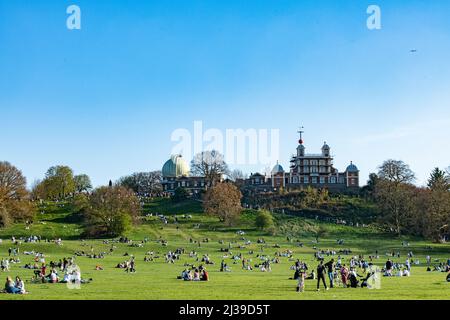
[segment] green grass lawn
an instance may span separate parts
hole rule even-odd
[[[104,259],[92,259],[85,257],[75,257],[76,262],[81,269],[83,278],[93,278],[91,283],[82,285],[80,290],[70,290],[63,284],[36,284],[26,283],[28,295],[12,295],[0,294],[0,300],[45,299],[196,299],[239,299],[248,300],[267,299],[271,300],[282,299],[292,300],[313,299],[374,299],[450,299],[450,283],[445,282],[445,272],[426,272],[425,257],[428,253],[435,259],[446,261],[450,256],[450,245],[432,244],[419,239],[407,239],[411,245],[404,249],[401,244],[404,239],[392,239],[373,228],[353,228],[323,224],[329,231],[327,238],[321,239],[317,246],[322,249],[351,249],[353,254],[371,255],[378,249],[380,257],[375,263],[381,266],[386,260],[385,252],[401,251],[401,258],[393,260],[404,263],[407,251],[412,250],[422,265],[412,267],[411,277],[381,278],[381,289],[373,290],[358,288],[337,288],[326,291],[315,292],[316,281],[306,280],[306,291],[301,294],[295,292],[296,281],[288,279],[294,275],[290,267],[295,262],[281,256],[279,264],[272,264],[272,272],[250,271],[242,270],[240,260],[234,265],[232,259],[223,257],[220,248],[226,248],[231,241],[233,254],[242,253],[245,258],[252,259],[252,265],[258,262],[257,254],[264,254],[273,257],[276,251],[281,252],[288,249],[294,252],[293,258],[308,262],[309,268],[315,268],[317,263],[313,258],[314,237],[306,232],[300,232],[303,224],[313,224],[318,222],[297,218],[279,217],[277,222],[298,226],[293,229],[304,246],[300,248],[296,242],[288,242],[285,235],[272,236],[253,229],[251,213],[246,214],[238,228],[227,229],[214,218],[202,216],[198,202],[173,204],[164,199],[144,206],[145,213],[156,212],[171,215],[192,214],[192,219],[180,220],[178,230],[173,223],[166,225],[156,218],[148,218],[127,235],[138,242],[147,237],[151,240],[141,248],[131,247],[126,244],[115,244],[116,248],[112,254],[107,254]],[[2,273],[3,282],[8,274],[13,277],[17,275],[28,281],[33,275],[33,271],[22,268],[23,264],[32,262],[34,257],[22,254],[32,250],[45,253],[47,263],[65,257],[73,256],[74,252],[83,250],[89,252],[92,245],[95,253],[109,252],[111,244],[103,244],[103,240],[75,240],[82,231],[80,225],[70,220],[70,209],[50,207],[39,217],[39,221],[28,229],[19,224],[0,231],[3,242],[0,246],[0,258],[6,257],[8,248],[12,246],[9,236],[14,235],[18,237],[36,233],[51,238],[62,236],[63,246],[52,243],[23,243],[20,247],[20,264],[11,264],[11,271]],[[206,266],[210,276],[210,282],[187,282],[175,279],[184,268],[184,263],[199,264],[187,254],[191,251],[196,251],[199,257],[207,253],[216,264]],[[135,255],[137,272],[133,274],[125,273],[123,269],[115,269],[117,264],[126,260],[125,252]],[[174,264],[167,264],[164,260],[164,253],[183,247],[187,252]],[[161,257],[152,262],[142,261],[147,251],[158,253]],[[223,258],[233,271],[223,273],[219,272],[220,263]],[[200,241],[208,237],[210,242],[199,245],[189,242],[190,238]],[[244,245],[243,237],[253,242],[245,248],[238,249],[237,245]],[[259,238],[264,238],[267,244],[263,247],[255,242]],[[161,238],[167,240],[169,245],[163,246],[156,241]],[[105,270],[96,272],[95,265],[101,265]],[[237,235],[236,230],[246,231],[245,236]],[[344,239],[344,245],[338,245],[335,239]],[[347,263],[350,256],[342,256]],[[282,248],[273,248],[276,243]],[[255,254],[248,254],[251,249]]]

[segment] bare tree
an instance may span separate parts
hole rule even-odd
[[[418,195],[416,187],[411,184],[415,181],[415,175],[408,165],[401,161],[391,159],[384,162],[379,168],[378,179],[375,185],[375,199],[381,214],[382,222],[388,226],[399,235],[407,228],[416,210],[415,202]]]
[[[224,156],[217,151],[213,150],[211,151],[204,151],[200,153],[195,156],[191,163],[191,175],[204,177],[209,185],[214,185],[221,180],[223,176],[228,174],[229,170],[227,165],[224,160]]]
[[[408,165],[402,161],[390,159],[384,162],[379,168],[378,176],[383,179],[396,183],[411,183],[415,181],[415,175]]]
[[[160,192],[162,189],[161,180],[162,182],[162,176],[161,171],[155,171],[151,172],[143,172],[135,173],[131,175],[120,178],[116,183],[116,185],[123,186],[132,190],[137,194],[141,196],[144,196]]]
[[[242,179],[242,180],[247,178],[247,175],[242,172],[242,170],[236,169],[234,169],[234,170],[228,173],[228,175],[227,175],[230,180],[235,182],[236,181],[240,179]]]

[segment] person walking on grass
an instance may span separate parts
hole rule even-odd
[[[323,260],[320,260],[320,262],[317,268],[317,291],[320,291],[320,281],[322,280],[325,290],[328,290],[325,279],[325,269],[326,269],[323,263]]]
[[[334,259],[331,259],[330,261],[325,264],[326,268],[327,268],[327,272],[330,283],[330,288],[333,288],[334,286],[334,270],[335,266]]]

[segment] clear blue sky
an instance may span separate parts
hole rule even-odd
[[[43,176],[48,167],[58,164],[70,165],[76,173],[88,173],[96,186],[133,172],[160,169],[174,145],[169,138],[176,128],[193,129],[194,120],[202,120],[205,128],[270,128],[281,129],[280,162],[288,169],[290,156],[297,146],[297,127],[304,124],[307,152],[318,152],[324,140],[330,144],[337,168],[343,170],[352,159],[360,169],[364,182],[383,160],[390,158],[405,160],[417,174],[419,184],[423,183],[434,166],[445,167],[450,166],[450,2],[442,0],[374,1],[339,0],[332,1],[240,0],[215,1],[211,0],[148,1],[134,0],[76,0],[70,1],[0,0],[0,160],[7,160],[21,169],[30,183]],[[366,10],[369,4],[378,4],[382,11],[382,30],[371,31],[366,28]],[[66,7],[77,4],[82,10],[82,29],[71,31],[66,28]],[[249,172],[261,168],[242,168]]]

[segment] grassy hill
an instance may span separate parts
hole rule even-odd
[[[0,299],[203,299],[440,299],[450,299],[444,273],[425,271],[425,256],[429,254],[440,262],[450,257],[450,245],[434,244],[411,238],[392,238],[372,226],[356,228],[280,214],[275,215],[277,227],[273,235],[254,229],[255,211],[246,210],[235,228],[226,228],[215,218],[203,215],[200,202],[194,201],[174,203],[167,199],[157,199],[144,205],[143,214],[146,218],[128,233],[128,237],[140,243],[146,237],[149,241],[136,248],[124,243],[105,244],[102,240],[79,240],[82,228],[78,218],[72,214],[71,206],[66,203],[49,203],[42,206],[36,222],[28,228],[22,223],[0,231],[0,258],[7,257],[7,249],[14,246],[9,239],[12,235],[17,238],[40,234],[43,238],[53,239],[61,237],[63,241],[61,246],[53,242],[25,243],[20,244],[20,264],[11,264],[11,271],[2,274],[13,276],[19,275],[29,281],[33,275],[32,270],[22,268],[23,264],[33,262],[33,255],[24,255],[25,251],[44,252],[47,263],[72,256],[78,251],[105,253],[103,259],[94,259],[84,256],[74,258],[82,271],[83,278],[93,278],[92,283],[82,285],[81,290],[70,290],[63,284],[26,284],[29,295],[1,295]],[[373,255],[377,249],[380,257],[373,261],[381,267],[387,259],[386,252],[399,251],[401,256],[393,260],[404,263],[407,252],[412,251],[421,264],[413,267],[411,277],[383,278],[381,290],[338,288],[325,292],[315,292],[316,281],[307,280],[305,293],[299,294],[295,292],[296,281],[288,279],[294,275],[290,268],[296,259],[305,260],[312,269],[317,265],[313,255],[317,249],[352,250],[351,255],[341,255],[346,264],[352,255]],[[210,274],[210,282],[186,282],[175,279],[188,264],[198,266],[201,262],[196,260],[207,253],[216,264],[206,266]],[[275,257],[275,253],[281,253],[279,264],[272,264],[272,272],[250,271],[241,269],[241,260],[233,260],[233,255],[241,254],[255,265],[261,261],[261,256]],[[114,267],[129,258],[125,253],[136,256],[137,274],[130,274]],[[182,247],[186,253],[173,264],[165,262],[164,254]],[[316,244],[314,231],[320,226],[327,230],[327,235]],[[231,268],[231,272],[219,272],[220,263],[223,259]],[[158,257],[151,262],[144,262],[144,258],[150,250]],[[169,223],[165,224],[156,214],[168,216]],[[290,249],[293,253],[292,259],[281,255]],[[222,253],[220,249],[230,247],[231,253]],[[402,240],[409,241],[410,247],[402,247]],[[265,238],[266,244],[257,244],[259,238]],[[99,264],[105,269],[100,272],[94,269]],[[344,244],[338,244],[336,239],[343,239]],[[189,256],[192,250],[198,254],[193,257]],[[162,238],[167,241],[167,246],[161,243]],[[179,223],[174,223],[176,216]],[[243,235],[236,232],[243,231]]]

